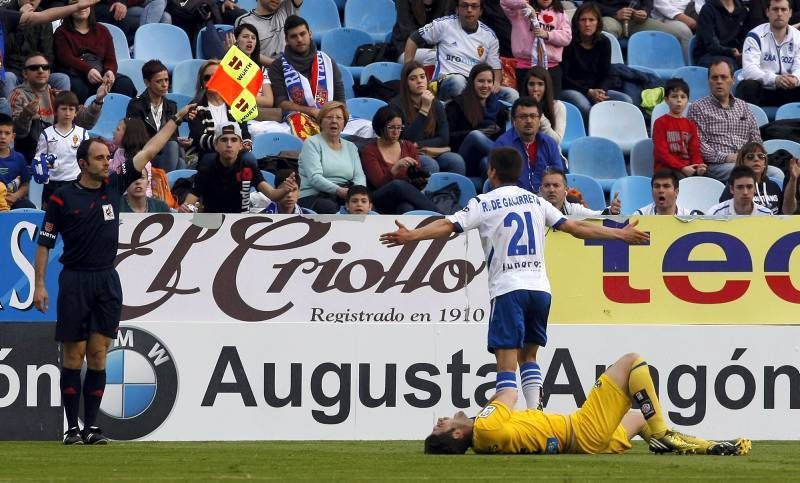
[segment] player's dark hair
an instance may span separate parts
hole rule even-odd
[[[747,177],[752,178],[755,184],[757,177],[755,173],[749,166],[737,166],[732,169],[728,182],[728,185],[732,188],[736,180]]]
[[[6,114],[4,114],[0,113],[0,126],[11,126],[12,128],[12,133],[13,131],[14,123],[12,117]]]
[[[275,187],[279,186],[294,173],[297,180],[299,180],[299,176],[296,170],[286,168],[282,169],[276,171],[275,182]]]
[[[311,30],[307,21],[303,18],[297,15],[289,15],[284,24],[283,31],[285,36],[288,36],[289,31],[300,26],[305,26],[309,31]]]
[[[352,197],[356,195],[365,195],[369,200],[372,204],[372,196],[368,188],[362,185],[354,185],[349,187],[346,200],[348,203]]]
[[[168,72],[168,68],[159,60],[154,59],[148,61],[142,66],[141,70],[143,79],[149,81],[152,77],[160,72],[164,71]]]
[[[82,141],[78,147],[76,153],[76,158],[79,164],[82,168],[81,160],[88,161],[88,155],[91,145],[94,143],[105,144],[100,138],[89,138]]]
[[[665,99],[668,95],[674,91],[686,93],[687,97],[690,95],[690,87],[683,79],[679,78],[672,78],[666,81],[664,89],[664,93]]]
[[[565,188],[568,184],[566,176],[563,170],[555,167],[550,166],[550,167],[545,168],[544,173],[543,171],[542,177],[549,175],[560,175],[565,186]]]
[[[522,96],[517,99],[512,105],[511,114],[512,118],[516,116],[518,108],[523,107],[535,107],[540,115],[542,110],[540,103],[533,98],[528,96]]]
[[[464,438],[458,439],[453,438],[453,434],[455,427],[446,432],[438,434],[431,434],[424,440],[424,454],[465,454],[471,443],[471,438]]]
[[[502,183],[516,183],[519,178],[522,171],[522,158],[520,154],[516,149],[508,147],[500,147],[492,150],[490,154],[490,168],[495,170],[497,179]]]
[[[656,180],[671,179],[673,186],[677,189],[679,186],[679,178],[677,174],[674,170],[668,169],[661,169],[654,173],[651,179],[651,189]]]

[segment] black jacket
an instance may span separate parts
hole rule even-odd
[[[505,126],[508,119],[508,111],[502,107],[498,110],[496,120],[484,118],[479,122],[477,126],[472,126],[467,119],[464,113],[463,102],[464,102],[463,95],[459,95],[454,98],[445,105],[445,109],[449,125],[450,135],[449,145],[454,153],[458,151],[465,137],[473,130],[482,130],[490,139],[494,140],[502,134],[505,130]]]
[[[748,15],[747,11],[738,0],[734,0],[734,11],[730,14],[722,4],[720,0],[712,0],[703,6],[700,12],[698,20],[697,37],[694,53],[696,59],[706,55],[731,56],[734,49],[742,50],[745,37],[748,31],[744,25]]]
[[[194,119],[189,122],[190,132],[190,136],[193,142],[193,146],[202,153],[210,153],[215,151],[214,144],[215,124],[211,112],[208,108],[208,103],[207,96],[204,94],[198,103],[197,113]],[[250,134],[247,127],[247,122],[239,123],[243,139],[250,139]],[[229,110],[226,110],[227,118],[230,122],[235,122]]]
[[[136,98],[130,101],[127,108],[126,117],[140,119],[144,121],[149,136],[152,137],[159,131],[160,127],[156,125],[151,112],[149,95],[147,89],[143,94]],[[161,124],[162,125],[178,112],[177,105],[175,102],[165,98],[163,101]],[[177,131],[172,136],[172,140],[177,138]]]

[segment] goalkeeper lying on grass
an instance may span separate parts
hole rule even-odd
[[[570,415],[549,414],[533,409],[520,411],[513,409],[517,401],[517,389],[506,389],[498,392],[474,420],[459,411],[451,418],[440,418],[425,442],[425,452],[435,454],[463,454],[471,446],[476,453],[522,454],[527,453],[582,453],[586,454],[607,453],[621,453],[631,448],[630,440],[637,434],[647,441],[652,452],[659,453],[729,455],[747,455],[751,448],[751,442],[743,438],[727,441],[710,441],[673,431],[668,426],[658,400],[646,361],[633,352],[622,357],[600,376],[582,407]],[[641,411],[631,411],[631,398],[637,401]]]

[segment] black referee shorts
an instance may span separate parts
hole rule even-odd
[[[116,270],[112,268],[99,271],[79,271],[63,269],[59,277],[59,291],[57,305],[57,319],[55,340],[63,342],[86,341],[92,331],[110,338],[115,338],[119,324],[121,314],[122,296],[121,284]]]

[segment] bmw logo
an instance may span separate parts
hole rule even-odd
[[[135,440],[148,435],[162,425],[169,415],[176,401],[178,385],[178,377],[174,358],[162,341],[149,332],[135,327],[120,327],[117,337],[107,357],[106,371],[107,377],[106,387],[97,419],[97,423],[109,438],[117,440]]]

